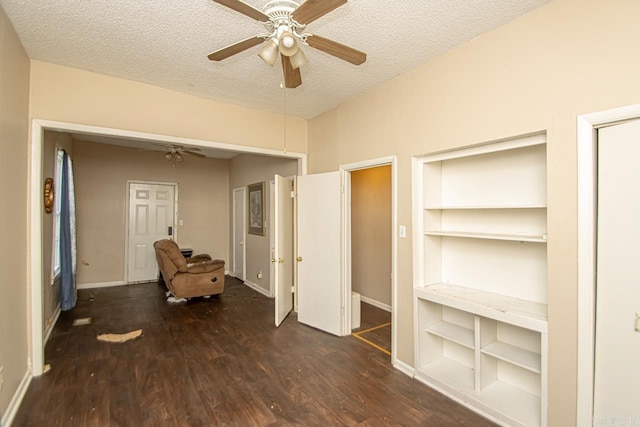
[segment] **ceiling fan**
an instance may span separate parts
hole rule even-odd
[[[291,0],[277,0],[269,1],[264,7],[264,12],[240,0],[212,0],[218,3],[256,20],[263,24],[268,33],[254,36],[218,50],[208,55],[209,60],[220,61],[250,48],[264,43],[258,54],[266,63],[272,66],[280,53],[284,76],[285,88],[295,88],[301,85],[302,81],[299,67],[308,61],[304,52],[300,49],[300,45],[307,45],[355,65],[360,65],[366,61],[366,53],[357,50],[339,43],[317,35],[305,32],[307,24],[321,17],[347,2],[347,0],[308,0],[301,4]]]
[[[182,154],[187,154],[201,158],[205,158],[205,155],[195,151],[202,151],[196,147],[186,147],[182,145],[174,144],[166,144],[154,143],[154,145],[165,147],[168,151],[165,152],[164,157],[168,160],[172,161],[174,166],[176,162],[182,162],[183,158]]]

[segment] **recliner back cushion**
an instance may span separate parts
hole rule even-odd
[[[187,271],[187,263],[178,246],[173,240],[165,239],[154,243],[154,247],[158,250],[162,251],[179,272],[183,272],[183,273]]]

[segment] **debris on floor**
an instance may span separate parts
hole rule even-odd
[[[120,343],[128,341],[136,338],[142,335],[142,329],[138,329],[127,333],[119,334],[110,333],[108,334],[102,334],[97,336],[97,339],[100,341],[115,343]]]
[[[167,291],[165,295],[167,296],[167,302],[172,303],[178,303],[185,302],[188,300],[185,298],[177,298],[171,294],[171,291]]]
[[[92,317],[87,317],[85,318],[78,318],[74,320],[72,325],[75,326],[79,326],[88,325],[92,323]]]
[[[48,373],[51,369],[51,365],[49,364],[45,364],[43,368],[43,374],[44,374]]]

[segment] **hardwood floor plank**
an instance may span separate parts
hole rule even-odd
[[[153,283],[79,291],[78,307],[61,315],[46,347],[46,360],[52,367],[50,372],[32,381],[14,421],[14,426],[242,426],[404,426],[409,425],[486,427],[494,424],[393,368],[387,355],[353,337],[335,337],[298,323],[293,312],[278,329],[273,325],[274,302],[228,276],[224,294],[211,299],[195,298],[180,304],[167,303],[163,287]],[[389,313],[363,304],[361,330],[390,321]],[[123,343],[97,342],[96,335],[107,332],[126,332],[143,329],[142,337]],[[93,324],[81,327],[70,326],[77,317],[93,317]],[[381,344],[390,345],[390,334],[380,332],[376,336]]]

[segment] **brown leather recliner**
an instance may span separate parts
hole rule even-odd
[[[220,294],[224,291],[224,282],[225,262],[219,259],[213,260],[205,253],[188,258],[184,258],[178,246],[173,240],[166,239],[154,242],[154,246],[158,265],[165,283],[173,295],[177,298],[187,298]]]

